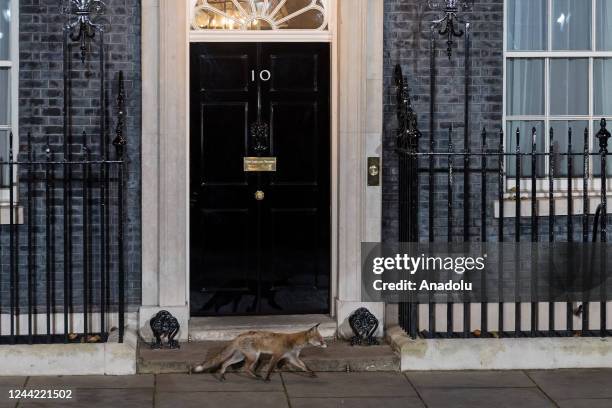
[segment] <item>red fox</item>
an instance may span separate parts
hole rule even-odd
[[[257,363],[261,354],[271,354],[271,358],[267,373],[264,380],[269,381],[272,373],[279,362],[283,360],[315,377],[316,375],[299,357],[301,350],[307,346],[328,347],[319,332],[317,325],[305,331],[296,333],[286,334],[261,331],[250,331],[239,335],[215,357],[192,368],[191,372],[199,373],[215,369],[220,366],[220,379],[225,380],[225,372],[228,367],[245,360],[244,371],[254,378],[261,378],[256,372]]]

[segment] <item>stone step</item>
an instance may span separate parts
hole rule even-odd
[[[330,341],[327,348],[307,348],[302,351],[301,356],[304,362],[313,370],[318,372],[373,371],[398,371],[400,366],[399,356],[386,344],[375,346],[358,346],[352,347],[349,343],[342,341]],[[203,342],[182,343],[180,350],[152,350],[148,344],[143,342],[139,343],[138,372],[144,374],[177,373],[188,373],[190,367],[210,358],[220,351],[226,343],[218,341],[207,341]],[[266,358],[262,358],[259,368],[260,372],[266,365]],[[241,369],[236,366],[234,370]]]
[[[226,341],[234,339],[237,335],[250,330],[254,330],[269,331],[281,333],[289,333],[296,332],[308,329],[319,323],[319,331],[324,338],[332,338],[336,336],[337,322],[329,316],[325,315],[288,315],[286,316],[235,316],[213,317],[194,317],[189,320],[189,336],[192,342],[211,341]]]

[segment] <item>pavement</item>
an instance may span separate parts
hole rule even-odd
[[[234,408],[285,408],[334,408],[339,407],[362,408],[462,407],[529,408],[553,407],[570,408],[612,408],[612,369],[589,369],[582,370],[526,371],[406,372],[355,372],[319,373],[317,378],[310,378],[298,373],[276,373],[268,383],[249,378],[239,373],[228,374],[226,382],[220,382],[212,375],[163,374],[153,375],[148,374],[124,377],[96,376],[68,377],[0,377],[0,407],[94,407],[117,408],[150,407],[169,408],[211,407]],[[9,399],[9,390],[71,390],[73,398],[59,400],[23,398],[16,400]]]

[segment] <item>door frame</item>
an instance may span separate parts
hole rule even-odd
[[[142,300],[138,323],[141,336],[150,339],[149,318],[162,308],[177,316],[181,326],[180,339],[187,339],[189,322],[188,210],[189,200],[187,151],[189,119],[186,110],[189,99],[188,85],[185,81],[189,78],[190,0],[183,0],[184,7],[177,7],[177,0],[153,0],[142,3],[141,35],[142,39],[142,201]],[[339,326],[345,325],[348,314],[365,303],[361,302],[361,242],[379,241],[381,233],[382,187],[367,187],[367,157],[382,156],[383,94],[383,46],[384,0],[362,0],[340,1],[334,0],[330,19],[332,59],[332,153],[332,224],[331,315],[336,317]],[[365,305],[384,323],[384,306],[380,303]],[[275,41],[296,41],[298,34],[276,33]],[[214,32],[209,40],[224,38],[221,34]]]
[[[330,306],[329,315],[335,316],[338,278],[337,258],[338,244],[338,136],[338,69],[337,46],[337,10],[338,0],[329,0],[328,30],[323,31],[307,30],[246,31],[226,31],[202,30],[194,31],[187,27],[188,49],[191,43],[236,42],[242,43],[253,42],[257,43],[274,42],[328,42],[330,46],[330,68],[331,72],[330,81],[330,164],[331,207],[330,228],[330,283],[329,302]],[[190,306],[189,302],[190,290],[190,233],[191,223],[189,199],[186,203],[187,220],[186,239],[188,244],[186,263],[188,308]],[[187,155],[186,168],[189,176],[190,154],[190,129],[187,125],[186,143]],[[190,53],[187,52],[186,68],[187,66],[186,79],[187,89],[191,90],[190,75]],[[191,21],[191,7],[186,7],[187,21]],[[189,92],[187,92],[186,106],[190,106]],[[187,111],[187,123],[190,123],[190,115]]]

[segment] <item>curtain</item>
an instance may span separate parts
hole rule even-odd
[[[508,28],[507,39],[508,40],[507,51],[543,50],[547,49],[547,0],[508,0],[508,9],[507,24]]]
[[[0,0],[0,60],[10,60],[10,11],[11,5],[9,0]]]
[[[612,51],[612,0],[598,0],[597,5],[597,27],[596,31],[597,41],[597,49],[603,51]]]
[[[506,88],[506,94],[507,114],[512,116],[519,115],[544,115],[544,59],[508,59],[506,74],[507,79]]]
[[[584,58],[554,58],[550,60],[550,76],[549,80],[550,94],[550,115],[587,115],[589,103],[588,100],[589,94],[588,89],[589,85],[588,72],[589,67],[588,59]]]
[[[591,50],[592,4],[591,0],[553,0],[552,7],[552,50]]]
[[[594,115],[608,116],[612,115],[612,58],[596,58],[593,65],[594,71]]]

